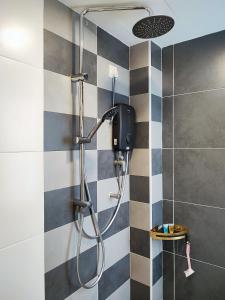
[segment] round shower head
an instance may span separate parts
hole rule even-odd
[[[175,23],[173,19],[171,17],[163,15],[157,15],[153,16],[150,16],[142,19],[135,24],[132,31],[135,36],[139,38],[148,39],[158,37],[165,34],[170,31],[173,27]]]

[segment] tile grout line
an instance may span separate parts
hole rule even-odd
[[[162,97],[165,98],[169,98],[179,96],[190,95],[200,93],[210,92],[224,90],[225,88],[225,87],[221,87],[219,88],[209,89],[196,91],[183,93],[175,94],[164,96]]]

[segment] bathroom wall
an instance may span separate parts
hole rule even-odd
[[[44,226],[43,209],[44,205],[43,196],[43,1],[30,0],[10,1],[1,1],[0,18],[0,80],[1,84],[0,109],[1,130],[0,147],[0,270],[0,299],[9,300],[13,299],[22,300],[44,300],[44,239],[43,234]]]
[[[173,203],[174,205],[174,222],[187,225],[190,229],[192,263],[195,274],[191,277],[186,279],[183,272],[187,268],[183,242],[173,245],[168,243],[164,245],[163,263],[164,269],[164,300],[182,299],[195,300],[209,299],[220,300],[224,299],[225,289],[224,281],[225,269],[224,252],[225,240],[223,232],[225,225],[224,185],[225,177],[225,124],[224,120],[225,110],[225,32],[223,31],[167,47],[163,49],[163,174],[164,222],[171,222],[173,218]]]
[[[158,241],[150,241],[149,230],[154,226],[162,223],[162,216],[163,212],[162,203],[162,160],[161,156],[162,140],[162,121],[161,99],[162,91],[161,84],[162,80],[161,63],[161,50],[154,42],[144,42],[130,47],[130,85],[131,105],[133,105],[136,111],[136,139],[135,148],[132,155],[130,173],[130,192],[131,202],[130,206],[131,246],[131,299],[150,299],[161,300],[163,292],[162,269],[162,243]]]
[[[79,197],[79,151],[77,146],[73,144],[73,138],[78,134],[78,101],[76,85],[71,85],[70,74],[78,72],[79,62],[79,15],[56,0],[45,0],[44,21],[44,100],[45,107],[44,118],[45,186],[45,300],[80,299],[130,299],[130,270],[129,255],[130,251],[129,204],[129,175],[124,199],[117,217],[111,228],[104,236],[106,252],[106,265],[104,274],[98,285],[90,290],[85,290],[79,286],[76,268],[76,253],[77,233],[74,223],[76,216],[74,212],[73,199]],[[109,66],[111,65],[117,68],[119,75],[116,85],[116,102],[129,103],[129,48],[121,42],[91,22],[85,20],[84,63],[84,71],[88,73],[89,77],[84,89],[84,109],[86,134],[102,115],[112,104],[112,81],[109,75]],[[86,158],[86,164],[87,178],[99,223],[102,229],[117,203],[114,199],[109,200],[109,192],[116,192],[117,188],[113,165],[114,158],[111,143],[111,125],[106,122],[98,132],[92,143],[87,145]],[[94,241],[83,240],[81,251],[81,276],[86,283],[94,273],[96,266],[96,245]],[[93,233],[90,217],[85,215],[85,227],[88,231]]]

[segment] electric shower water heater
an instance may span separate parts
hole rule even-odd
[[[118,109],[118,112],[113,119],[113,130],[112,137],[113,149],[117,151],[128,151],[132,150],[134,146],[135,136],[135,111],[133,107],[129,105],[125,104],[119,104],[117,105]]]

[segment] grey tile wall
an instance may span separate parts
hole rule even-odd
[[[106,248],[116,250],[109,254],[107,249],[106,262],[106,268],[99,284],[91,293],[85,294],[78,281],[76,269],[76,245],[78,233],[74,224],[78,214],[72,200],[79,199],[79,172],[78,167],[79,148],[74,143],[74,138],[78,133],[79,124],[77,90],[74,84],[71,88],[70,75],[78,72],[79,64],[79,15],[61,3],[56,0],[45,0],[44,35],[45,99],[44,126],[45,174],[45,261],[46,266],[45,283],[45,294],[46,300],[58,300],[83,298],[93,300],[101,299],[121,293],[130,295],[129,286],[130,271],[129,260],[129,193],[126,191],[118,214],[111,228],[104,236]],[[129,103],[129,47],[89,21],[85,19],[84,38],[84,65],[83,70],[88,73],[88,79],[84,86],[84,126],[85,135],[96,124],[97,120],[112,104],[112,96],[111,85],[108,78],[98,76],[103,69],[108,70],[109,65],[117,65],[120,78],[117,80],[115,103]],[[109,192],[115,192],[115,176],[113,164],[114,155],[109,144],[104,144],[104,134],[109,137],[111,129],[108,125],[108,131],[102,129],[86,147],[86,167],[89,187],[95,211],[101,228],[103,228],[115,209],[115,203],[107,198],[107,206],[103,205],[103,200],[96,197],[105,193],[108,197]],[[89,240],[83,240],[81,250],[81,278],[86,282],[90,279],[96,270],[96,243]],[[86,230],[94,234],[88,211],[86,211],[84,221]],[[121,239],[123,243],[117,243]]]
[[[134,201],[149,203],[149,177],[145,176],[138,176],[130,175],[130,199]]]
[[[215,232],[223,232],[224,212],[224,156],[225,152],[224,141],[224,122],[223,118],[225,111],[224,102],[224,76],[223,67],[225,62],[223,53],[225,32],[223,31],[168,47],[163,49],[163,88],[164,92],[163,109],[163,163],[164,207],[163,213],[165,222],[173,221],[173,205],[174,207],[174,221],[188,226],[190,230],[192,264],[196,273],[187,280],[181,271],[187,268],[185,259],[179,255],[185,255],[184,242],[174,244],[164,243],[163,267],[164,285],[164,300],[185,299],[199,300],[204,299],[223,299],[224,289],[218,276],[223,276],[224,268],[223,250],[225,241],[222,235],[218,236]],[[175,269],[175,274],[171,271]],[[175,251],[176,255],[171,254]]]
[[[131,280],[131,295],[130,299],[133,300],[137,300],[141,299],[144,300],[148,300],[149,298],[150,292],[150,288],[147,286],[141,283],[134,280]]]
[[[149,81],[148,76],[149,68],[147,67],[142,67],[144,68],[135,69],[130,71],[130,95],[132,96],[134,95],[148,93],[149,89]]]

